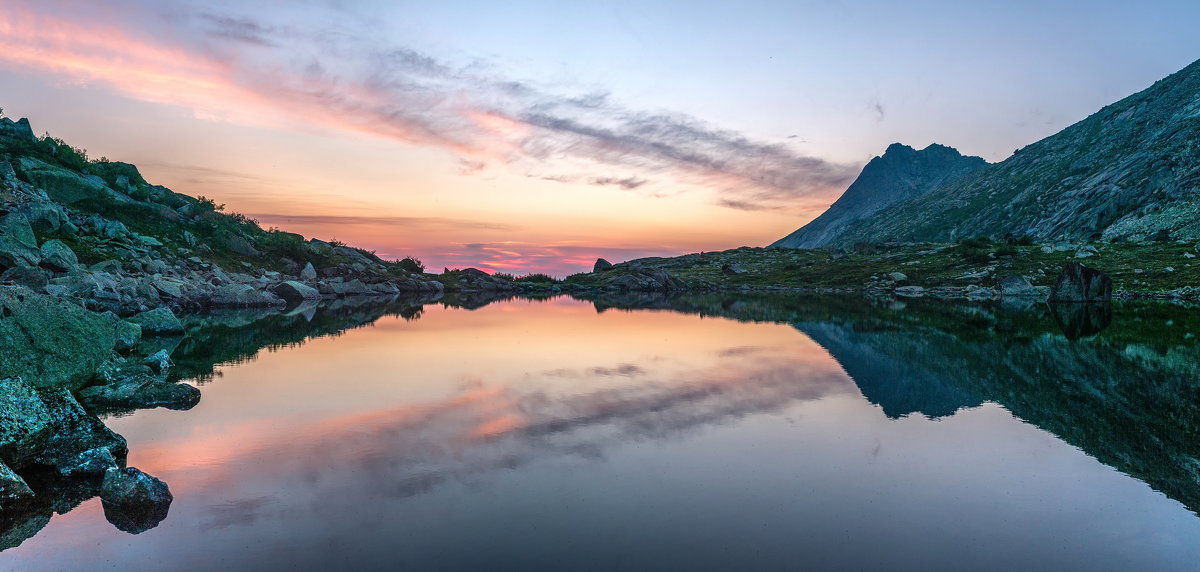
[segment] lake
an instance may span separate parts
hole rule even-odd
[[[129,442],[129,464],[168,482],[175,500],[160,525],[135,536],[110,525],[96,497],[52,518],[39,534],[0,554],[0,568],[16,570],[130,569],[709,570],[888,569],[1183,570],[1200,563],[1200,365],[1200,310],[1167,304],[1131,303],[1097,309],[960,305],[918,300],[698,296],[693,298],[585,301],[571,299],[476,301],[454,305],[399,302],[386,308],[305,307],[285,314],[245,312],[190,318],[188,339],[157,341],[175,347],[176,376],[201,388],[203,398],[191,411],[143,410],[104,419]]]

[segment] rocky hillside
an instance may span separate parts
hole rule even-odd
[[[1154,239],[1200,239],[1200,60],[1144,90],[1111,105],[1052,136],[1021,149],[1011,157],[853,223],[827,245],[845,247],[861,242],[908,241],[951,242],[965,237],[984,236],[1026,235],[1039,240],[1077,240],[1142,241]]]
[[[16,285],[56,297],[73,299],[88,308],[128,315],[161,307],[189,310],[212,307],[279,306],[305,299],[395,295],[400,292],[442,292],[442,284],[425,275],[418,260],[386,261],[366,250],[305,237],[276,229],[265,229],[242,215],[221,212],[224,207],[202,197],[190,197],[147,182],[133,165],[101,159],[89,161],[86,152],[52,137],[37,138],[27,120],[13,121],[0,117],[0,284]]]
[[[936,188],[958,179],[987,165],[983,158],[964,156],[953,148],[934,144],[920,151],[896,142],[888,147],[884,154],[871,160],[845,192],[824,214],[770,246],[794,248],[817,248],[825,246],[840,236],[851,223],[867,218],[885,208],[920,196]]]

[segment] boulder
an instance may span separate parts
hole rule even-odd
[[[1039,297],[1042,295],[1040,291],[1030,283],[1027,279],[1022,276],[1014,275],[1007,275],[1000,278],[997,283],[997,289],[1002,297]]]
[[[58,387],[77,388],[87,381],[100,365],[111,356],[116,343],[114,330],[110,321],[73,303],[18,287],[4,286],[0,288],[0,377],[20,377],[36,387]]]
[[[56,239],[52,239],[45,242],[41,247],[41,266],[59,272],[69,272],[77,269],[79,265],[77,256],[73,250],[60,240]]]
[[[228,307],[259,307],[283,304],[279,297],[248,284],[229,283],[216,288],[209,301],[213,306]]]
[[[897,296],[908,297],[920,297],[924,296],[926,292],[924,288],[920,286],[910,285],[908,286],[903,286],[896,288],[894,292]]]
[[[1059,277],[1052,286],[1049,301],[1075,302],[1106,301],[1110,300],[1112,287],[1111,278],[1099,271],[1082,265],[1077,262],[1071,262],[1064,265]]]
[[[749,271],[738,265],[734,264],[723,264],[721,268],[722,273],[728,275],[740,275],[745,274]]]
[[[317,273],[311,262],[305,264],[304,268],[300,271],[299,276],[300,280],[308,282],[314,281],[317,277]]]
[[[53,430],[49,435],[36,441],[36,449],[29,462],[35,464],[54,467],[60,475],[91,474],[99,462],[110,458],[122,464],[129,451],[125,439],[110,430],[97,418],[86,411],[75,398],[71,392],[64,389],[44,389],[39,392],[52,420]],[[110,455],[101,454],[97,449],[106,449]]]
[[[889,279],[894,282],[903,282],[908,280],[908,277],[904,273],[898,272],[892,272],[887,275]]]
[[[0,217],[0,268],[6,268],[18,266],[37,266],[41,258],[36,238],[27,218],[23,214],[17,213],[11,213]]]
[[[593,272],[600,272],[609,270],[613,268],[613,264],[605,259],[603,258],[598,258],[595,263],[593,268]]]
[[[35,495],[26,482],[9,467],[0,462],[0,510],[4,510],[29,499]]]
[[[115,333],[115,349],[118,351],[127,351],[133,349],[141,339],[142,335],[142,330],[141,326],[135,323],[123,320],[118,320],[115,325],[114,329]]]
[[[8,138],[21,139],[33,141],[38,140],[35,135],[27,118],[21,118],[15,122],[7,118],[0,118],[0,136]]]
[[[133,467],[122,469],[112,469],[106,472],[101,487],[100,495],[106,519],[120,530],[133,534],[137,534],[155,527],[167,516],[173,498],[168,487],[164,482]]]
[[[33,451],[34,443],[53,432],[54,420],[48,407],[31,385],[18,378],[0,379],[0,455],[6,461],[28,457]]]
[[[34,186],[44,191],[50,198],[59,203],[68,205],[87,199],[106,197],[112,197],[116,195],[101,178],[94,175],[82,175],[74,171],[46,163],[31,157],[23,157],[18,160],[18,168]]]
[[[52,202],[35,201],[21,204],[17,210],[25,216],[32,228],[53,233],[59,231],[69,220],[61,206]]]
[[[226,234],[218,238],[220,245],[232,252],[245,256],[258,256],[263,253],[257,250],[251,242],[242,236],[234,234]]]
[[[164,349],[162,349],[145,358],[142,363],[150,368],[154,371],[161,372],[166,370],[171,367],[173,363],[170,358],[170,354]]]
[[[30,289],[39,290],[48,285],[51,275],[49,271],[38,267],[22,266],[14,266],[0,274],[0,283],[14,285],[23,286]]]
[[[94,413],[163,407],[174,410],[186,410],[192,408],[199,402],[201,394],[198,389],[188,384],[165,382],[153,376],[139,375],[121,379],[108,384],[87,387],[79,391],[78,398],[85,408]]]
[[[274,289],[274,293],[290,303],[296,303],[308,300],[313,300],[320,299],[322,296],[318,290],[297,281],[285,281],[278,285]]]
[[[143,334],[160,335],[183,334],[184,330],[182,324],[170,308],[162,307],[135,315],[128,320],[140,326]]]

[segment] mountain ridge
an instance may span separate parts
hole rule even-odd
[[[1055,134],[1017,150],[1012,156],[850,223],[822,246],[847,247],[860,242],[950,242],[973,236],[1027,235],[1036,240],[1073,240],[1144,241],[1159,238],[1200,239],[1200,60],[1146,88],[1111,104]]]

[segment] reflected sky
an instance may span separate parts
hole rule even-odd
[[[168,482],[176,498],[166,522],[134,538],[111,528],[97,499],[53,520],[39,535],[0,555],[0,567],[29,570],[122,567],[168,569],[416,568],[421,569],[794,569],[798,568],[1183,569],[1199,556],[1200,520],[1181,505],[988,402],[933,419],[918,413],[895,418],[867,400],[840,364],[809,336],[788,324],[754,324],[665,312],[596,312],[591,305],[562,299],[546,302],[511,301],[472,311],[427,307],[419,321],[386,317],[367,327],[258,355],[253,361],[219,368],[220,376],[203,386],[204,398],[192,411],[149,410],[106,421],[130,441],[129,463]]]

